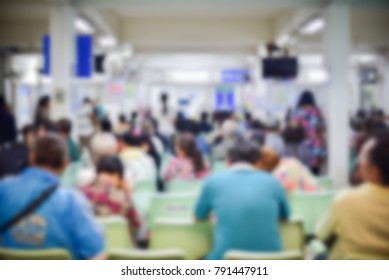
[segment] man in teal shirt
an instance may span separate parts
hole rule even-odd
[[[260,150],[258,146],[251,142],[241,140],[228,151],[229,170],[210,177],[206,182],[196,207],[195,214],[198,220],[207,220],[211,212],[215,214],[216,224],[213,249],[206,259],[223,259],[225,253],[230,250],[237,250],[255,252],[274,252],[283,250],[279,229],[279,221],[288,219],[290,214],[289,207],[285,191],[278,181],[268,173],[258,171],[255,167],[260,158]]]

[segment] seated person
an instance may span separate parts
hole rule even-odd
[[[78,162],[80,159],[80,151],[77,145],[73,139],[72,140],[71,133],[72,125],[69,119],[62,119],[58,121],[58,129],[60,134],[67,143],[68,149],[68,155],[70,162]]]
[[[147,143],[143,142],[140,135],[134,135],[128,132],[124,134],[121,138],[120,147],[120,151],[119,155],[125,167],[126,178],[129,182],[131,186],[135,186],[137,182],[156,182],[157,178],[157,169],[155,164],[151,156],[146,153],[149,147]]]
[[[114,133],[117,134],[122,134],[130,130],[130,126],[124,114],[120,114],[119,116],[118,123],[115,127],[114,129]]]
[[[74,259],[96,259],[105,257],[104,250],[104,241],[102,232],[94,221],[90,206],[85,199],[74,192],[60,187],[58,177],[67,164],[66,145],[60,137],[49,133],[42,137],[38,138],[30,154],[30,166],[16,177],[0,182],[0,247],[15,249],[38,249],[61,248],[67,250]],[[35,202],[42,198],[39,208],[4,228],[8,221],[14,218],[30,205]]]
[[[274,151],[268,148],[264,147],[260,150],[262,155],[258,168],[266,171],[271,173],[282,185],[288,193],[296,191],[310,192],[320,190],[320,187],[315,177],[301,162],[294,158],[290,157],[280,158],[278,154]]]
[[[171,158],[168,162],[163,173],[163,177],[165,181],[180,180],[191,180],[202,179],[208,175],[210,171],[210,167],[204,160],[201,153],[198,149],[197,144],[195,138],[192,134],[187,133],[183,133],[176,138],[175,145],[176,157]]]
[[[99,132],[92,137],[91,142],[91,162],[87,162],[85,166],[81,170],[77,170],[75,186],[81,186],[91,184],[93,180],[96,176],[95,171],[95,167],[99,160],[103,156],[114,156],[118,154],[119,147],[118,142],[116,138],[113,134],[106,132]]]
[[[266,126],[265,139],[264,146],[270,148],[275,151],[280,155],[284,155],[285,151],[285,144],[280,132],[280,126],[279,121],[275,118],[270,118],[267,122]]]
[[[275,252],[283,250],[279,229],[279,221],[289,218],[289,207],[285,191],[278,181],[266,172],[258,171],[255,166],[260,159],[261,154],[257,144],[252,142],[240,140],[228,151],[228,158],[229,170],[209,177],[204,186],[195,210],[196,218],[201,221],[208,220],[212,211],[215,215],[216,225],[213,250],[206,259],[223,259],[224,254],[230,250],[238,250],[254,252]]]
[[[84,186],[81,189],[87,197],[93,204],[96,216],[123,215],[128,222],[129,227],[134,243],[136,239],[137,232],[140,226],[140,219],[132,203],[131,192],[124,178],[124,168],[120,159],[116,156],[102,156],[97,164],[96,171],[97,175],[93,182],[90,185]]]
[[[239,138],[239,128],[237,122],[231,119],[226,119],[221,126],[220,133],[220,137],[216,137],[219,139],[215,139],[215,143],[216,142],[212,148],[212,153],[211,157],[213,161],[225,160],[228,151],[231,147],[237,138]]]
[[[386,133],[371,139],[363,146],[360,157],[360,164],[365,183],[356,188],[346,189],[337,196],[325,218],[320,223],[316,231],[316,235],[319,239],[332,246],[329,259],[342,259],[350,257],[376,258],[389,259],[389,158],[389,135]]]

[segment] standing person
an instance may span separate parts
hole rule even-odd
[[[305,132],[305,138],[303,143],[304,155],[304,161],[315,175],[319,175],[322,166],[326,158],[327,151],[326,150],[326,144],[324,135],[325,133],[325,123],[320,109],[317,107],[314,96],[310,91],[304,91],[301,95],[296,109],[292,115],[292,120],[300,124],[303,128]]]
[[[89,98],[85,98],[80,108],[79,108],[77,121],[78,123],[78,129],[79,141],[81,152],[84,152],[86,149],[90,154],[90,142],[93,135],[95,131],[94,126],[95,119],[94,110],[93,104]]]
[[[285,144],[285,153],[284,155],[288,157],[293,157],[299,159],[301,159],[303,155],[302,150],[302,145],[305,138],[305,132],[303,127],[295,120],[288,119],[286,126],[282,134]]]
[[[70,162],[78,162],[80,159],[80,152],[78,146],[72,138],[71,135],[72,125],[70,120],[68,119],[62,119],[58,121],[58,129],[60,134],[66,142],[67,143],[68,151],[68,155]]]
[[[159,131],[162,136],[163,136],[165,144],[171,151],[172,149],[172,138],[175,132],[174,123],[174,121],[176,117],[176,110],[169,103],[169,97],[167,93],[162,93],[161,97],[160,98],[160,107],[157,111],[155,116],[154,117],[158,120],[159,124]]]
[[[24,170],[20,175],[8,180],[0,181],[0,247],[16,249],[38,249],[61,248],[67,250],[74,259],[100,259],[105,258],[103,233],[93,219],[92,209],[84,198],[69,190],[61,188],[58,177],[67,165],[66,146],[64,142],[58,135],[49,134],[37,139],[31,152],[30,161],[31,166]],[[36,209],[24,215],[19,216],[23,210],[36,203],[40,206]]]
[[[1,93],[0,96],[0,148],[1,150],[1,146],[5,144],[10,143],[10,144],[16,142],[17,135],[16,122],[15,118],[12,113],[8,110],[5,98]]]
[[[40,123],[50,121],[50,114],[51,104],[50,97],[46,95],[39,98],[36,109],[34,121],[34,124],[38,126]]]
[[[212,211],[216,217],[216,225],[213,250],[206,259],[222,259],[228,250],[238,250],[254,252],[277,252],[282,250],[282,244],[279,229],[279,221],[289,219],[290,211],[285,191],[278,181],[268,173],[257,170],[255,166],[260,159],[260,151],[258,145],[249,141],[239,140],[228,152],[228,158],[229,170],[212,176],[207,179],[195,209],[195,217],[201,221],[208,220]]]
[[[381,132],[365,143],[360,154],[360,167],[365,182],[355,188],[346,189],[339,194],[333,202],[327,214],[319,225],[316,231],[316,237],[330,245],[330,253],[329,258],[334,259],[341,259],[357,257],[372,259],[389,259],[389,189],[389,136],[388,132]]]
[[[169,160],[165,169],[163,173],[163,177],[165,181],[179,180],[191,180],[202,179],[208,175],[210,171],[210,167],[204,160],[202,155],[197,146],[195,137],[191,134],[187,133],[183,133],[176,138],[175,145],[176,156]]]

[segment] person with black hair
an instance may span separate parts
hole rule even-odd
[[[94,211],[97,216],[122,215],[127,220],[132,239],[135,244],[137,237],[137,233],[141,226],[141,220],[136,210],[132,201],[131,191],[125,179],[125,170],[122,161],[116,156],[102,156],[99,160],[96,167],[96,177],[90,185],[80,187],[82,191],[93,204]]]
[[[156,182],[157,178],[157,171],[156,166],[151,156],[147,153],[147,149],[149,148],[148,144],[143,141],[140,135],[136,135],[128,132],[122,136],[122,142],[121,140],[119,155],[125,166],[128,177],[129,182],[134,186],[139,182]]]
[[[190,180],[203,179],[209,174],[210,170],[209,164],[205,162],[201,153],[197,146],[196,139],[193,134],[187,133],[183,133],[176,137],[175,142],[175,152],[176,156],[170,159],[167,164],[163,173],[163,177],[165,181],[180,180]]]
[[[95,132],[95,127],[96,119],[93,102],[88,98],[84,98],[84,99],[80,107],[77,115],[77,119],[79,142],[81,152],[88,151],[91,153],[90,144],[92,137]]]
[[[208,220],[212,212],[215,216],[216,224],[214,238],[214,247],[206,259],[222,259],[228,250],[238,250],[252,252],[277,252],[282,251],[282,245],[279,228],[279,222],[289,218],[290,213],[289,206],[285,191],[278,181],[268,173],[257,170],[256,166],[259,162],[261,155],[259,146],[251,141],[239,140],[229,149],[227,160],[230,169],[212,176],[206,180],[195,209],[195,215],[198,220],[203,221]]]
[[[340,259],[357,257],[362,257],[368,259],[389,259],[389,189],[389,133],[386,131],[377,134],[370,138],[364,145],[359,156],[359,162],[363,178],[365,182],[356,188],[346,189],[336,197],[328,213],[318,226],[316,233],[317,237],[331,246],[331,252],[329,256],[332,259]]]
[[[0,150],[3,145],[7,144],[11,144],[15,142],[16,142],[17,135],[16,122],[15,118],[12,113],[8,110],[8,108],[4,95],[0,94]]]
[[[101,259],[106,258],[104,236],[99,226],[95,222],[93,213],[89,213],[91,209],[84,196],[65,188],[61,188],[58,177],[63,171],[67,164],[67,158],[66,145],[62,138],[55,134],[50,133],[36,140],[30,154],[30,166],[13,179],[0,181],[0,224],[1,246],[6,248],[31,250],[32,249],[56,249],[60,248],[68,251],[73,259]],[[33,210],[24,212],[23,209],[29,209]]]
[[[163,92],[160,96],[160,103],[157,108],[153,112],[153,117],[158,120],[159,126],[159,132],[162,136],[167,144],[168,149],[171,150],[172,148],[172,138],[176,131],[174,125],[177,114],[176,109],[169,100],[169,96],[167,92]]]
[[[50,121],[50,117],[51,101],[49,96],[46,95],[39,97],[38,102],[36,108],[34,120],[34,124],[37,125],[38,125],[42,122]]]
[[[114,129],[114,133],[117,134],[122,134],[130,130],[130,125],[128,121],[127,120],[126,116],[124,114],[120,114],[118,118],[118,122]]]
[[[327,155],[327,150],[325,138],[325,133],[326,129],[324,119],[320,110],[317,106],[313,93],[309,91],[304,91],[301,95],[296,108],[291,117],[291,120],[296,122],[303,127],[305,136],[303,143],[303,156],[299,159],[302,161],[308,166],[315,175],[320,175],[322,166],[325,162]]]
[[[110,120],[108,119],[110,118],[105,118],[100,121],[100,128],[101,132],[106,133],[112,133],[112,124]]]
[[[66,142],[67,143],[68,151],[68,155],[70,162],[78,162],[80,159],[80,152],[78,146],[72,138],[71,136],[72,124],[70,120],[64,118],[59,120],[57,125],[60,134]]]
[[[206,112],[202,112],[200,122],[199,124],[201,133],[205,133],[206,134],[211,133],[213,129],[213,125],[212,124],[209,120],[209,114]]]

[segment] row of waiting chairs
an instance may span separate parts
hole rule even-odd
[[[192,220],[184,219],[158,219],[153,226],[151,236],[149,250],[143,250],[135,249],[130,239],[126,221],[120,217],[110,217],[97,220],[103,226],[105,231],[106,247],[105,249],[110,259],[143,260],[162,259],[167,260],[182,260],[180,259],[194,260],[201,259],[207,255],[212,249],[213,227],[212,223],[197,223]],[[228,259],[245,258],[274,259],[303,259],[303,254],[304,240],[302,228],[302,223],[299,221],[290,221],[281,224],[280,229],[284,247],[284,251],[277,253],[259,253],[255,254],[248,252],[228,252],[225,257]],[[12,250],[0,248],[0,259],[70,259],[69,255],[66,251],[57,249],[41,250]]]

